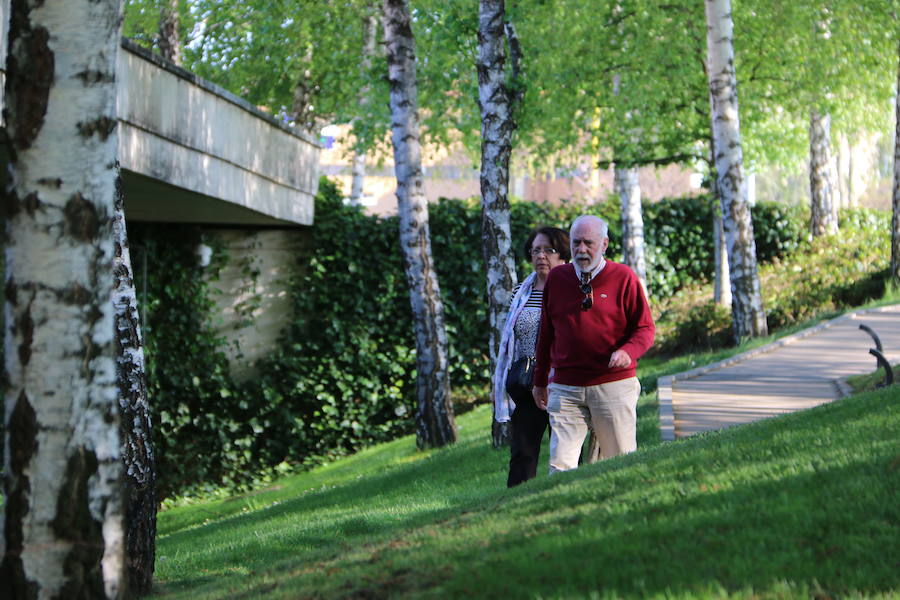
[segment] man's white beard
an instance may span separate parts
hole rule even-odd
[[[580,258],[586,258],[590,259],[590,256],[586,254],[579,254],[575,255],[576,265],[584,272],[591,272],[598,267],[603,259],[603,253],[597,253],[594,257],[593,261],[586,267],[582,267],[581,263],[576,262]]]

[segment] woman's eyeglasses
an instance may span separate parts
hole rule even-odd
[[[539,254],[544,254],[548,256],[559,254],[557,249],[551,247],[545,248],[537,248],[532,248],[530,251],[531,256],[534,257],[541,255]]]
[[[593,301],[592,290],[592,286],[588,283],[582,283],[580,288],[582,293],[585,295],[581,303],[581,309],[584,311],[588,310],[592,307]]]

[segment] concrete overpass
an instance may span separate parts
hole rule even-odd
[[[284,226],[311,225],[313,221],[313,198],[317,190],[319,145],[307,135],[285,125],[231,93],[180,68],[123,38],[117,71],[118,83],[119,157],[126,194],[126,216],[131,220],[235,225]]]
[[[122,171],[127,222],[188,223],[200,225],[205,235],[214,236],[227,255],[227,262],[211,284],[220,289],[214,298],[220,310],[215,324],[228,342],[234,375],[250,374],[253,361],[268,352],[291,315],[286,285],[304,251],[314,217],[314,197],[317,191],[320,146],[313,138],[282,123],[237,96],[170,63],[123,38],[117,69],[118,156]],[[0,0],[0,86],[5,82],[9,0]],[[145,263],[140,262],[140,248],[133,248],[135,278],[140,297],[141,283],[147,276]],[[155,229],[165,236],[165,226]]]

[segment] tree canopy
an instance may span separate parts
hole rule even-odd
[[[635,164],[686,163],[707,158],[710,122],[705,69],[705,26],[702,5],[692,1],[635,0],[602,4],[586,0],[509,2],[506,11],[521,40],[523,100],[516,111],[518,161],[546,167],[587,154],[602,164],[613,160]],[[746,160],[751,167],[800,159],[805,153],[810,108],[831,113],[835,131],[888,130],[893,92],[898,0],[806,0],[775,5],[757,0],[735,3],[735,50]],[[378,51],[368,72],[360,71],[367,0],[249,0],[245,1],[182,0],[186,67],[276,114],[291,118],[296,85],[308,81],[309,112],[320,122],[352,123],[360,146],[370,146],[383,139],[389,127],[383,50]],[[424,140],[445,144],[460,138],[476,156],[480,133],[476,71],[478,4],[456,0],[413,0],[412,25],[417,42],[419,92]],[[128,0],[125,33],[151,46],[161,0]],[[360,107],[357,93],[366,85],[373,100]]]

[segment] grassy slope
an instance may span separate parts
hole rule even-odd
[[[510,491],[504,488],[507,453],[489,449],[489,411],[484,406],[460,418],[461,440],[452,448],[418,453],[410,437],[385,444],[328,466],[282,480],[278,486],[254,495],[167,511],[160,516],[158,594],[174,598],[433,597],[760,597],[809,597],[815,594],[900,596],[900,388],[895,386],[800,413],[665,445],[644,444],[637,453],[553,477],[544,476]]]

